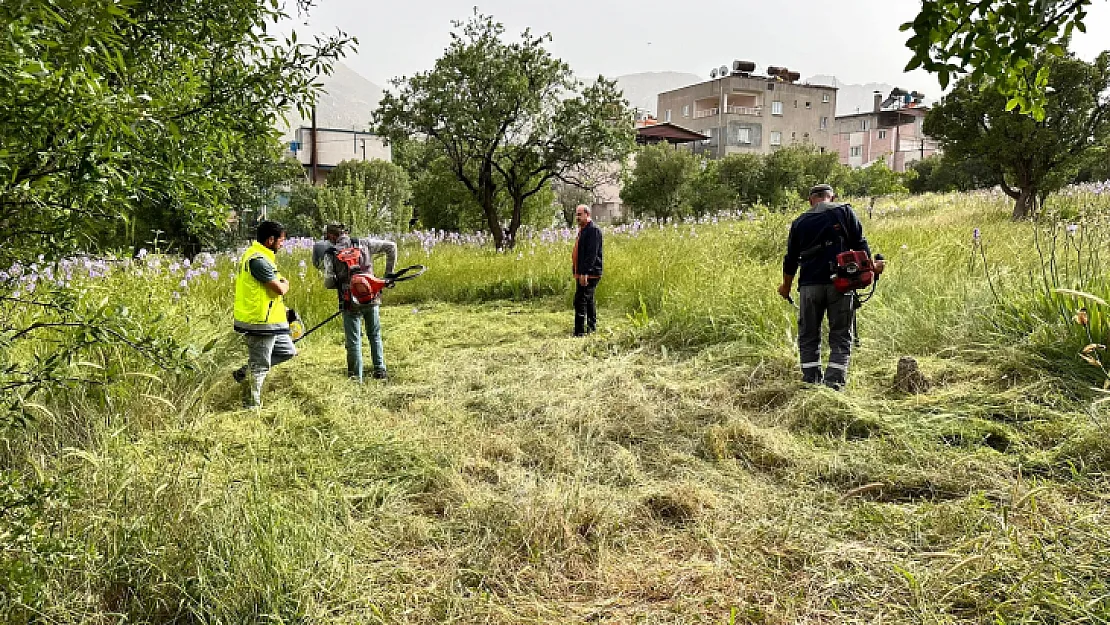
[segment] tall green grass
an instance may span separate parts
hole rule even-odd
[[[1105,343],[1104,306],[1055,287],[1108,296],[1099,270],[1080,277],[1061,253],[1054,283],[1045,286],[1031,224],[1012,224],[1001,197],[968,195],[889,200],[864,222],[873,249],[888,256],[888,269],[860,316],[861,341],[846,394],[804,388],[797,382],[794,310],[775,294],[789,216],[660,227],[606,238],[606,275],[598,289],[602,332],[586,340],[571,339],[569,244],[524,243],[507,253],[453,246],[402,247],[399,265],[427,264],[427,274],[388,291],[382,313],[391,381],[362,387],[345,381],[340,323],[334,322],[300,344],[302,355],[272,373],[260,412],[242,411],[228,372],[245,357],[231,329],[230,261],[221,259],[219,279],[193,282],[182,295],[176,279],[121,274],[79,286],[89,307],[104,299],[133,309],[134,323],[196,348],[181,355],[193,368],[165,370],[122,347],[92,351],[72,366],[84,375],[119,374],[113,385],[77,386],[41,400],[40,416],[25,428],[3,430],[0,530],[0,621],[15,623],[197,623],[840,622],[1005,623],[1105,622],[1110,612],[1103,572],[1110,566],[1107,423],[1096,400],[1103,373],[1076,356],[1089,337],[1070,317],[1086,305],[1094,338]],[[279,257],[293,287],[289,301],[312,325],[335,311],[335,300],[299,252]],[[890,379],[898,356],[915,356],[935,387],[927,395],[907,396],[892,390]],[[1106,252],[1097,215],[1109,208],[1087,199],[1063,220],[1086,215],[1093,255]],[[13,356],[32,360],[52,350],[44,340]]]

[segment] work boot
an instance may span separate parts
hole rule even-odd
[[[245,381],[247,372],[247,366],[245,365],[237,369],[232,372],[232,376],[234,380],[237,384],[241,384]]]
[[[846,380],[843,374],[839,372],[832,372],[825,375],[824,382],[825,386],[837,391],[842,391],[846,384]]]
[[[809,368],[803,370],[803,383],[816,385],[822,383],[822,374],[820,368]]]
[[[372,374],[372,379],[388,380],[388,375],[386,369],[375,369]]]

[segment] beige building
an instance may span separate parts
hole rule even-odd
[[[322,184],[328,172],[341,162],[348,160],[380,160],[391,161],[391,149],[382,138],[369,133],[352,130],[317,128],[313,138],[313,129],[309,127],[301,127],[296,130],[294,139],[289,145],[291,155],[304,165],[308,179],[315,184]],[[315,169],[315,179],[312,177]]]
[[[672,123],[709,136],[706,140],[694,144],[694,151],[716,158],[735,153],[769,153],[783,146],[809,142],[822,151],[832,150],[837,89],[832,86],[798,84],[799,74],[783,68],[767,67],[768,76],[753,75],[755,63],[736,61],[730,72],[723,66],[709,81],[662,93],[658,97],[658,114],[661,122]]]
[[[854,168],[866,167],[882,159],[892,171],[903,172],[913,163],[940,151],[938,143],[923,133],[924,118],[928,110],[922,103],[924,96],[917,92],[906,92],[896,88],[884,101],[881,92],[875,92],[873,111],[837,117],[833,149],[839,153],[841,163]]]

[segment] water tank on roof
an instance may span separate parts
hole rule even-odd
[[[749,73],[754,72],[756,65],[754,62],[737,60],[733,62],[732,69],[733,73]]]
[[[791,71],[792,72],[788,72],[786,77],[791,83],[796,82],[801,79],[801,75],[799,72],[795,72]]]
[[[781,73],[786,71],[786,68],[779,67],[775,66],[768,66],[766,72],[768,76],[772,76],[776,77],[780,76]]]

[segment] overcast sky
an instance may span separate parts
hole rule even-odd
[[[913,18],[921,4],[916,0],[785,0],[757,2],[740,0],[693,0],[662,2],[623,0],[563,0],[559,2],[524,0],[397,0],[386,2],[359,0],[319,0],[319,5],[296,28],[300,35],[333,31],[338,27],[359,39],[358,52],[343,62],[368,79],[384,87],[393,76],[408,75],[430,68],[446,47],[452,20],[468,18],[475,6],[504,24],[515,38],[525,27],[554,36],[548,50],[569,63],[579,77],[610,76],[653,71],[689,72],[707,77],[710,69],[739,59],[755,61],[761,70],[768,65],[785,66],[807,77],[819,74],[834,75],[843,83],[881,82],[921,91],[933,99],[941,90],[933,77],[919,70],[907,75],[901,72],[910,57],[897,26]],[[1090,60],[1104,47],[1110,48],[1110,0],[1095,0],[1087,19],[1088,32],[1073,41],[1072,49],[1081,57]]]

